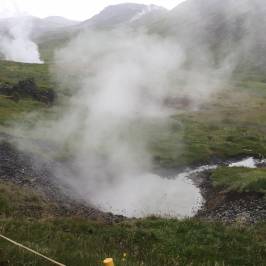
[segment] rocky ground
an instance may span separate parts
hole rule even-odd
[[[205,203],[202,209],[197,213],[196,217],[211,220],[215,220],[224,222],[228,223],[232,222],[247,223],[254,223],[266,220],[266,200],[265,196],[261,193],[246,193],[228,192],[214,188],[212,185],[210,178],[210,172],[206,172],[201,174],[200,179],[202,180],[198,184],[202,192],[202,194],[205,200]]]
[[[43,196],[53,207],[50,214],[57,216],[72,216],[85,217],[94,220],[102,220],[108,223],[111,223],[121,221],[124,217],[112,215],[111,213],[104,213],[94,208],[89,206],[80,200],[76,194],[75,196],[68,186],[57,182],[52,170],[53,166],[51,163],[45,163],[41,165],[36,163],[36,155],[33,157],[27,154],[21,152],[16,149],[10,143],[3,141],[0,144],[0,182],[10,182],[25,188],[29,188]]]
[[[35,79],[27,79],[19,81],[16,85],[12,85],[5,83],[0,83],[0,94],[6,96],[15,101],[19,101],[22,98],[28,97],[38,101],[43,102],[48,104],[52,104],[55,101],[56,95],[54,91],[50,89],[42,90],[40,90],[34,80]]]

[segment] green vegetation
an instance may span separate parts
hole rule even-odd
[[[68,265],[90,266],[101,265],[101,260],[107,257],[113,257],[117,265],[126,265],[130,266],[141,265],[149,266],[158,265],[222,265],[263,265],[266,258],[265,240],[266,224],[251,225],[235,224],[229,226],[218,223],[205,222],[194,219],[180,221],[172,219],[149,218],[138,220],[134,219],[114,224],[108,224],[98,221],[91,221],[76,217],[56,217],[53,211],[53,205],[46,201],[30,187],[19,187],[10,183],[0,183],[0,233],[45,255]],[[49,265],[46,261],[0,238],[0,265]]]
[[[219,265],[264,265],[266,258],[266,224],[251,225],[235,224],[229,226],[218,223],[205,222],[194,219],[181,221],[156,218],[150,218],[138,220],[129,220],[116,224],[109,225],[98,221],[90,221],[79,218],[56,217],[52,210],[54,206],[30,188],[23,188],[7,183],[0,183],[0,232],[5,235],[67,265],[100,265],[103,258],[113,256],[117,265]],[[245,155],[266,156],[266,83],[262,79],[238,80],[232,88],[223,91],[213,97],[210,102],[198,111],[178,114],[172,117],[166,130],[164,126],[157,126],[156,121],[145,127],[145,133],[150,140],[150,149],[156,162],[165,167],[185,166],[194,164],[207,163],[214,158],[225,159],[231,157]],[[230,191],[247,191],[266,192],[265,169],[219,168],[211,175],[215,185]],[[0,83],[6,82],[13,85],[22,79],[34,77],[38,86],[43,89],[52,87],[48,72],[48,65],[36,65],[1,62],[0,77]],[[36,110],[49,110],[45,105],[33,100],[25,99],[16,102],[5,96],[0,96],[0,131],[6,128],[8,123],[21,118],[23,114]],[[45,261],[8,243],[0,238],[0,265],[48,265]],[[135,137],[141,139],[144,135],[140,132]]]
[[[0,126],[6,125],[13,121],[18,119],[22,117],[22,115],[27,113],[31,111],[38,110],[45,108],[48,108],[42,103],[29,99],[23,99],[18,102],[16,102],[12,100],[5,96],[0,96]]]
[[[46,216],[51,210],[52,205],[45,200],[41,195],[32,189],[25,187],[20,187],[14,184],[6,182],[6,183],[0,182],[0,216],[2,219],[8,217],[16,217],[18,218],[35,216]]]
[[[16,85],[20,80],[30,79],[34,78],[40,91],[49,91],[53,90],[54,86],[53,82],[51,80],[49,72],[49,66],[45,64],[28,64],[12,62],[4,61],[0,61],[0,85],[3,84]],[[39,110],[45,107],[45,104],[30,98],[22,98],[18,101],[14,101],[11,97],[4,95],[0,95],[0,126],[6,125],[11,122],[22,117],[23,114],[33,111]]]
[[[266,193],[266,168],[256,169],[250,169],[238,167],[228,168],[230,167],[220,167],[213,172],[211,177],[213,181],[214,186],[223,188],[227,191],[250,192],[257,192]]]
[[[145,130],[150,142],[150,150],[157,164],[166,167],[173,167],[184,166],[203,163],[207,163],[214,158],[224,159],[237,156],[266,156],[266,86],[265,77],[253,75],[243,77],[239,74],[231,87],[213,96],[207,104],[197,112],[187,112],[178,114],[172,118],[167,131],[164,126],[148,125]],[[11,62],[1,61],[0,78],[0,82],[15,83],[22,79],[34,77],[38,87],[42,89],[54,87],[49,75],[48,65],[24,64]],[[32,110],[38,110],[42,105],[36,101],[28,100],[23,100],[16,103],[6,97],[0,95],[0,124],[6,123],[11,118],[18,117],[22,113],[28,112]]]
[[[155,134],[151,149],[157,160],[161,165],[173,167],[180,166],[207,163],[216,158],[225,159],[242,156],[255,156],[257,157],[266,156],[266,83],[260,82],[252,83],[253,87],[249,87],[245,81],[246,87],[233,87],[227,90],[222,91],[217,95],[199,111],[176,115],[172,120],[172,125],[167,132],[163,132]]]
[[[0,61],[0,83],[7,83],[13,85],[17,83],[22,80],[24,80],[30,78],[34,78],[38,86],[41,90],[49,90],[53,88],[54,87],[54,83],[52,81],[50,77],[49,70],[49,65],[45,64],[29,64],[13,62],[5,61]]]
[[[1,221],[1,233],[44,254],[68,265],[100,265],[103,258],[113,256],[117,265],[143,265],[147,266],[158,265],[241,265],[263,265],[266,258],[265,243],[266,239],[265,234],[266,224],[247,227],[235,226],[227,226],[220,224],[199,222],[195,220],[187,220],[183,221],[149,218],[142,220],[136,220],[110,225],[74,218],[70,219],[30,220],[16,220],[10,219]],[[16,265],[48,265],[45,261],[8,243],[4,240],[0,240],[0,248],[1,252],[0,265]]]

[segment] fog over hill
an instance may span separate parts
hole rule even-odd
[[[261,0],[252,1],[250,0],[228,0],[224,1],[212,0],[187,0],[170,11],[154,6],[149,6],[134,4],[124,4],[107,7],[97,15],[86,21],[73,26],[48,32],[44,35],[40,36],[36,39],[46,57],[51,59],[53,50],[66,42],[82,30],[98,29],[105,30],[121,27],[133,27],[134,29],[143,28],[151,33],[176,38],[180,44],[187,50],[192,58],[200,57],[201,51],[209,51],[210,58],[202,59],[203,60],[212,60],[215,64],[229,54],[234,54],[237,58],[239,69],[249,71],[258,71],[263,72],[266,67],[266,60],[264,59],[266,38],[265,36],[266,18],[265,2]],[[197,47],[193,46],[197,42]]]
[[[209,50],[214,60],[218,61],[230,53],[234,53],[238,57],[240,66],[246,68],[249,64],[249,70],[256,69],[262,70],[266,68],[266,62],[263,55],[266,53],[266,39],[265,35],[266,21],[266,5],[264,0],[227,0],[223,1],[215,0],[187,0],[171,11],[162,19],[160,19],[155,23],[149,26],[152,32],[167,36],[173,36],[178,39],[179,43],[193,54],[193,57],[200,56],[201,51]],[[194,44],[196,41],[199,47],[192,50],[191,47],[195,48]]]
[[[43,59],[52,60],[54,50],[58,47],[61,47],[71,39],[82,31],[94,29],[108,30],[120,27],[144,28],[151,33],[176,38],[180,45],[189,52],[191,58],[200,58],[201,51],[209,51],[210,58],[202,58],[202,60],[211,60],[215,63],[219,63],[219,60],[230,54],[237,55],[239,68],[251,71],[259,71],[263,72],[266,67],[266,59],[264,59],[266,38],[265,36],[266,20],[266,6],[263,0],[227,0],[223,1],[213,0],[187,0],[170,11],[158,6],[150,5],[151,6],[130,3],[108,6],[98,14],[83,22],[72,21],[61,17],[49,17],[44,19],[40,19],[35,17],[30,17],[30,38],[34,40],[40,47],[40,51]],[[6,32],[6,25],[11,22],[18,24],[21,18],[11,19],[0,20],[0,32]],[[197,42],[197,49],[193,46]]]
[[[15,17],[0,19],[0,31],[7,31],[8,27],[9,29],[11,24],[12,25],[23,23],[25,21],[26,21],[30,24],[31,32],[31,36],[34,37],[39,36],[47,32],[56,30],[61,29],[62,31],[62,28],[69,27],[79,24],[79,23],[80,22],[71,20],[58,16],[53,16],[47,17],[42,19],[37,17],[31,16],[18,16],[16,17]]]

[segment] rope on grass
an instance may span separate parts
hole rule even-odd
[[[67,265],[58,262],[44,255],[40,254],[40,253],[29,248],[21,244],[6,237],[1,234],[0,233],[0,237],[15,245],[24,249],[30,252],[35,254],[36,255],[41,257],[57,265],[61,266],[65,266]]]

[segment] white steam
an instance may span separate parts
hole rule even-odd
[[[175,111],[165,104],[169,98],[176,99],[186,97],[192,104],[191,108],[195,109],[211,97],[212,93],[222,87],[231,69],[228,59],[216,68],[209,65],[207,61],[196,67],[185,67],[187,56],[175,40],[147,34],[143,32],[133,32],[129,30],[119,30],[109,32],[91,32],[83,33],[71,42],[67,46],[56,53],[55,71],[59,85],[72,96],[64,104],[65,108],[60,118],[55,121],[48,120],[39,122],[34,129],[25,134],[39,135],[42,140],[47,138],[55,144],[56,153],[67,157],[68,161],[63,163],[56,170],[56,176],[61,180],[71,185],[73,189],[83,199],[102,210],[131,216],[160,215],[182,216],[191,215],[200,198],[199,190],[184,178],[168,179],[152,174],[152,156],[149,151],[151,123],[155,126],[155,130],[168,131],[169,115]]]
[[[15,18],[5,19],[5,30],[0,33],[0,54],[2,54],[6,60],[28,63],[39,63],[37,64],[43,63],[40,58],[40,53],[39,55],[38,47],[31,39],[32,24],[33,22],[31,17],[25,17],[21,16]]]

